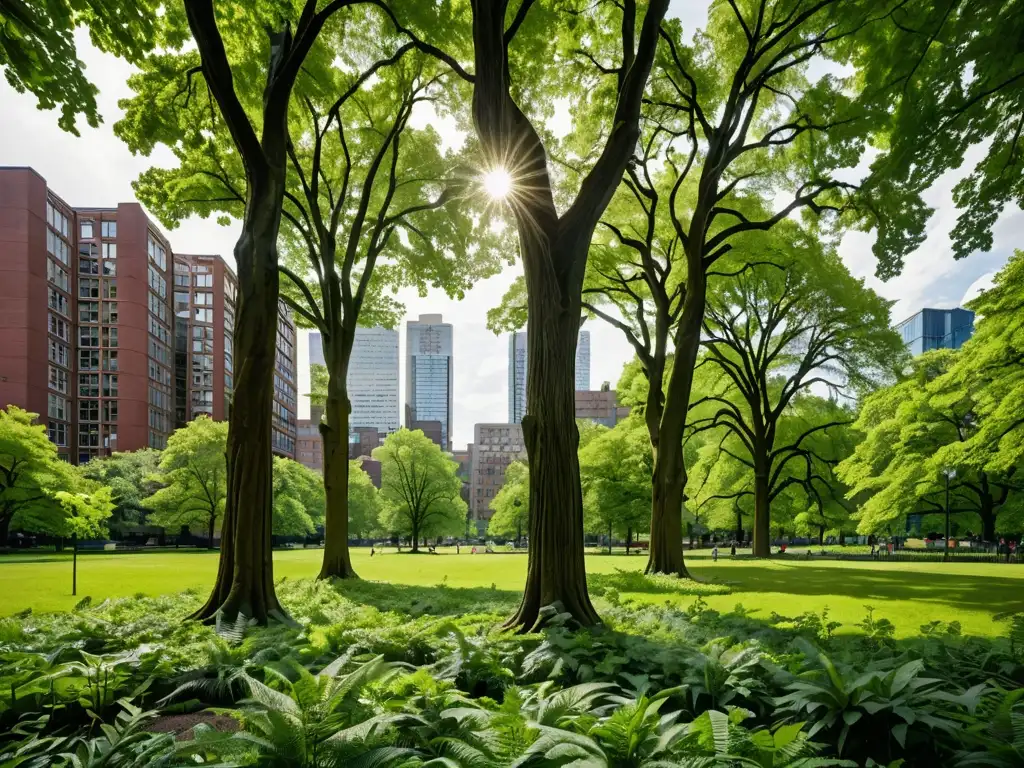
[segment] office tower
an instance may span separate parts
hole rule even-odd
[[[384,436],[395,431],[401,426],[399,399],[400,378],[399,373],[399,331],[379,327],[369,328],[357,327],[348,368],[347,387],[351,410],[349,424],[350,432],[357,427],[373,427]],[[309,333],[309,348],[310,366],[325,364],[321,342],[321,333]]]
[[[508,419],[509,423],[521,423],[527,407],[526,387],[527,367],[527,331],[520,331],[509,334],[508,392],[509,390]],[[580,331],[577,342],[575,364],[575,391],[589,391],[590,375],[590,331]]]
[[[441,448],[450,452],[453,426],[453,330],[451,324],[444,323],[440,314],[420,315],[419,320],[407,322],[406,390],[407,424],[411,429],[413,422],[439,421],[441,425]]]
[[[0,407],[15,404],[37,413],[62,457],[79,464],[99,455],[148,447],[162,448],[173,426],[172,323],[169,294],[171,251],[168,241],[137,203],[122,203],[114,208],[73,208],[50,190],[42,177],[31,168],[1,168],[0,173],[0,355]]]
[[[895,328],[901,335],[908,350],[915,356],[931,350],[943,348],[958,349],[973,335],[974,313],[964,308],[947,309],[925,308],[901,323],[897,324]]]
[[[620,421],[628,415],[630,408],[618,406],[616,390],[611,390],[609,382],[604,382],[599,391],[575,391],[575,418],[584,419],[609,427],[613,427]]]
[[[522,426],[516,423],[474,424],[474,442],[469,446],[470,496],[469,503],[471,519],[476,523],[479,532],[482,536],[493,513],[490,503],[503,485],[506,471],[509,464],[517,459],[526,461],[526,455]]]
[[[174,254],[175,374],[175,413],[178,427],[204,413],[216,420],[230,420],[234,370],[233,337],[237,291],[237,277],[219,255],[196,255]],[[295,329],[290,309],[280,303],[275,357],[272,447],[275,453],[289,457],[295,456],[297,398],[296,393]]]
[[[575,389],[578,391],[586,391],[590,390],[590,333],[586,330],[579,331],[576,350],[575,369]]]

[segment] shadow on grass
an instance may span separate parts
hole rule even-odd
[[[717,582],[731,585],[734,592],[766,592],[810,596],[847,597],[863,600],[905,600],[947,604],[955,608],[993,612],[1024,611],[1024,579],[977,574],[922,572],[901,569],[897,566],[879,570],[810,563],[793,564],[787,567],[769,569],[753,562],[748,565],[735,566],[715,571],[713,567],[700,567],[694,575],[703,578],[713,577]]]
[[[521,598],[521,592],[483,587],[451,587],[441,584],[430,586],[418,586],[361,580],[351,581],[335,581],[334,588],[339,594],[348,599],[384,611],[389,611],[414,617],[425,615],[434,616],[457,616],[486,613],[507,614],[515,610]]]

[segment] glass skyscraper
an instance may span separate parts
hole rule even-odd
[[[906,320],[896,325],[896,330],[900,333],[907,348],[912,355],[916,356],[928,351],[943,348],[958,349],[973,335],[974,319],[974,312],[963,308],[945,309],[925,308]]]
[[[451,324],[444,323],[440,314],[427,314],[407,323],[406,388],[406,404],[411,421],[439,421],[441,426],[441,442],[443,450],[450,451],[453,425],[453,329]]]
[[[512,424],[521,423],[526,411],[527,332],[520,331],[509,334],[509,343],[508,383],[509,387],[508,422]],[[588,391],[590,387],[590,335],[588,330],[579,331],[576,350],[575,369],[575,391]]]

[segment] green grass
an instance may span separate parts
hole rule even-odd
[[[894,563],[822,561],[731,561],[727,554],[716,563],[706,556],[689,557],[690,570],[697,579],[730,585],[732,593],[705,597],[710,607],[726,612],[738,604],[766,619],[774,612],[789,616],[828,608],[832,618],[850,626],[863,619],[868,605],[875,607],[875,617],[892,620],[900,637],[916,633],[919,626],[933,620],[959,621],[967,634],[991,635],[1004,633],[1004,623],[992,617],[1005,612],[1024,612],[1024,567],[1003,564],[943,563]],[[59,554],[0,556],[0,617],[30,607],[36,611],[68,610],[86,594],[95,600],[139,594],[154,595],[194,588],[203,592],[211,585],[217,566],[216,552],[173,552],[80,555],[78,597],[71,597],[71,555]],[[522,588],[527,558],[524,554],[458,555],[445,550],[439,556],[398,554],[391,550],[371,558],[367,549],[353,550],[354,565],[362,578],[408,586],[495,587],[511,606]],[[275,552],[275,578],[308,578],[316,574],[321,556],[320,550],[294,550]],[[646,557],[590,554],[587,559],[588,573],[614,574],[616,569],[641,570]],[[620,597],[641,602],[691,604],[693,597],[654,587],[639,593],[620,590]]]

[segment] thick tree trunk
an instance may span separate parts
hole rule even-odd
[[[272,538],[272,461],[271,422],[279,295],[277,241],[284,187],[284,162],[281,167],[250,184],[243,229],[234,253],[239,272],[234,334],[235,374],[232,406],[227,445],[228,488],[222,528],[220,565],[210,599],[193,617],[211,622],[220,613],[224,621],[232,622],[241,614],[265,625],[270,619],[289,620],[278,601],[273,583]]]
[[[412,547],[411,552],[415,554],[419,552],[418,544],[419,546],[419,525],[414,518],[412,525],[412,530],[411,543]]]
[[[321,424],[324,466],[324,481],[326,494],[325,543],[322,567],[318,578],[358,578],[351,563],[348,542],[348,494],[349,468],[348,447],[350,404],[347,392],[347,372],[354,334],[339,328],[340,336],[329,343],[326,357],[329,368],[328,395],[326,403],[326,424]]]
[[[529,321],[527,391],[528,412],[521,423],[530,466],[529,489],[529,548],[527,578],[521,605],[505,626],[529,632],[541,626],[541,608],[557,603],[583,626],[600,621],[587,592],[584,558],[583,515],[578,454],[579,436],[575,421],[575,351],[580,319],[580,292],[561,289],[559,276],[550,272],[551,259],[543,244],[524,239],[520,230],[528,292]]]
[[[744,538],[742,515],[742,511],[737,504],[736,511],[736,521],[735,538],[738,543],[742,543]]]
[[[822,524],[819,527],[819,534],[818,541],[819,545],[824,545],[824,536],[825,528]]]
[[[769,487],[769,472],[766,452],[759,450],[755,444],[754,471],[754,510],[753,533],[753,556],[758,557],[770,557],[770,510]]]
[[[706,279],[702,270],[694,270],[687,278],[687,289],[675,339],[675,358],[665,394],[665,401],[656,435],[650,423],[654,463],[652,477],[652,513],[649,560],[645,572],[670,574],[690,578],[683,557],[682,534],[682,509],[687,479],[683,450],[683,438],[690,401],[706,301]],[[661,382],[650,381],[650,387],[660,386]]]

